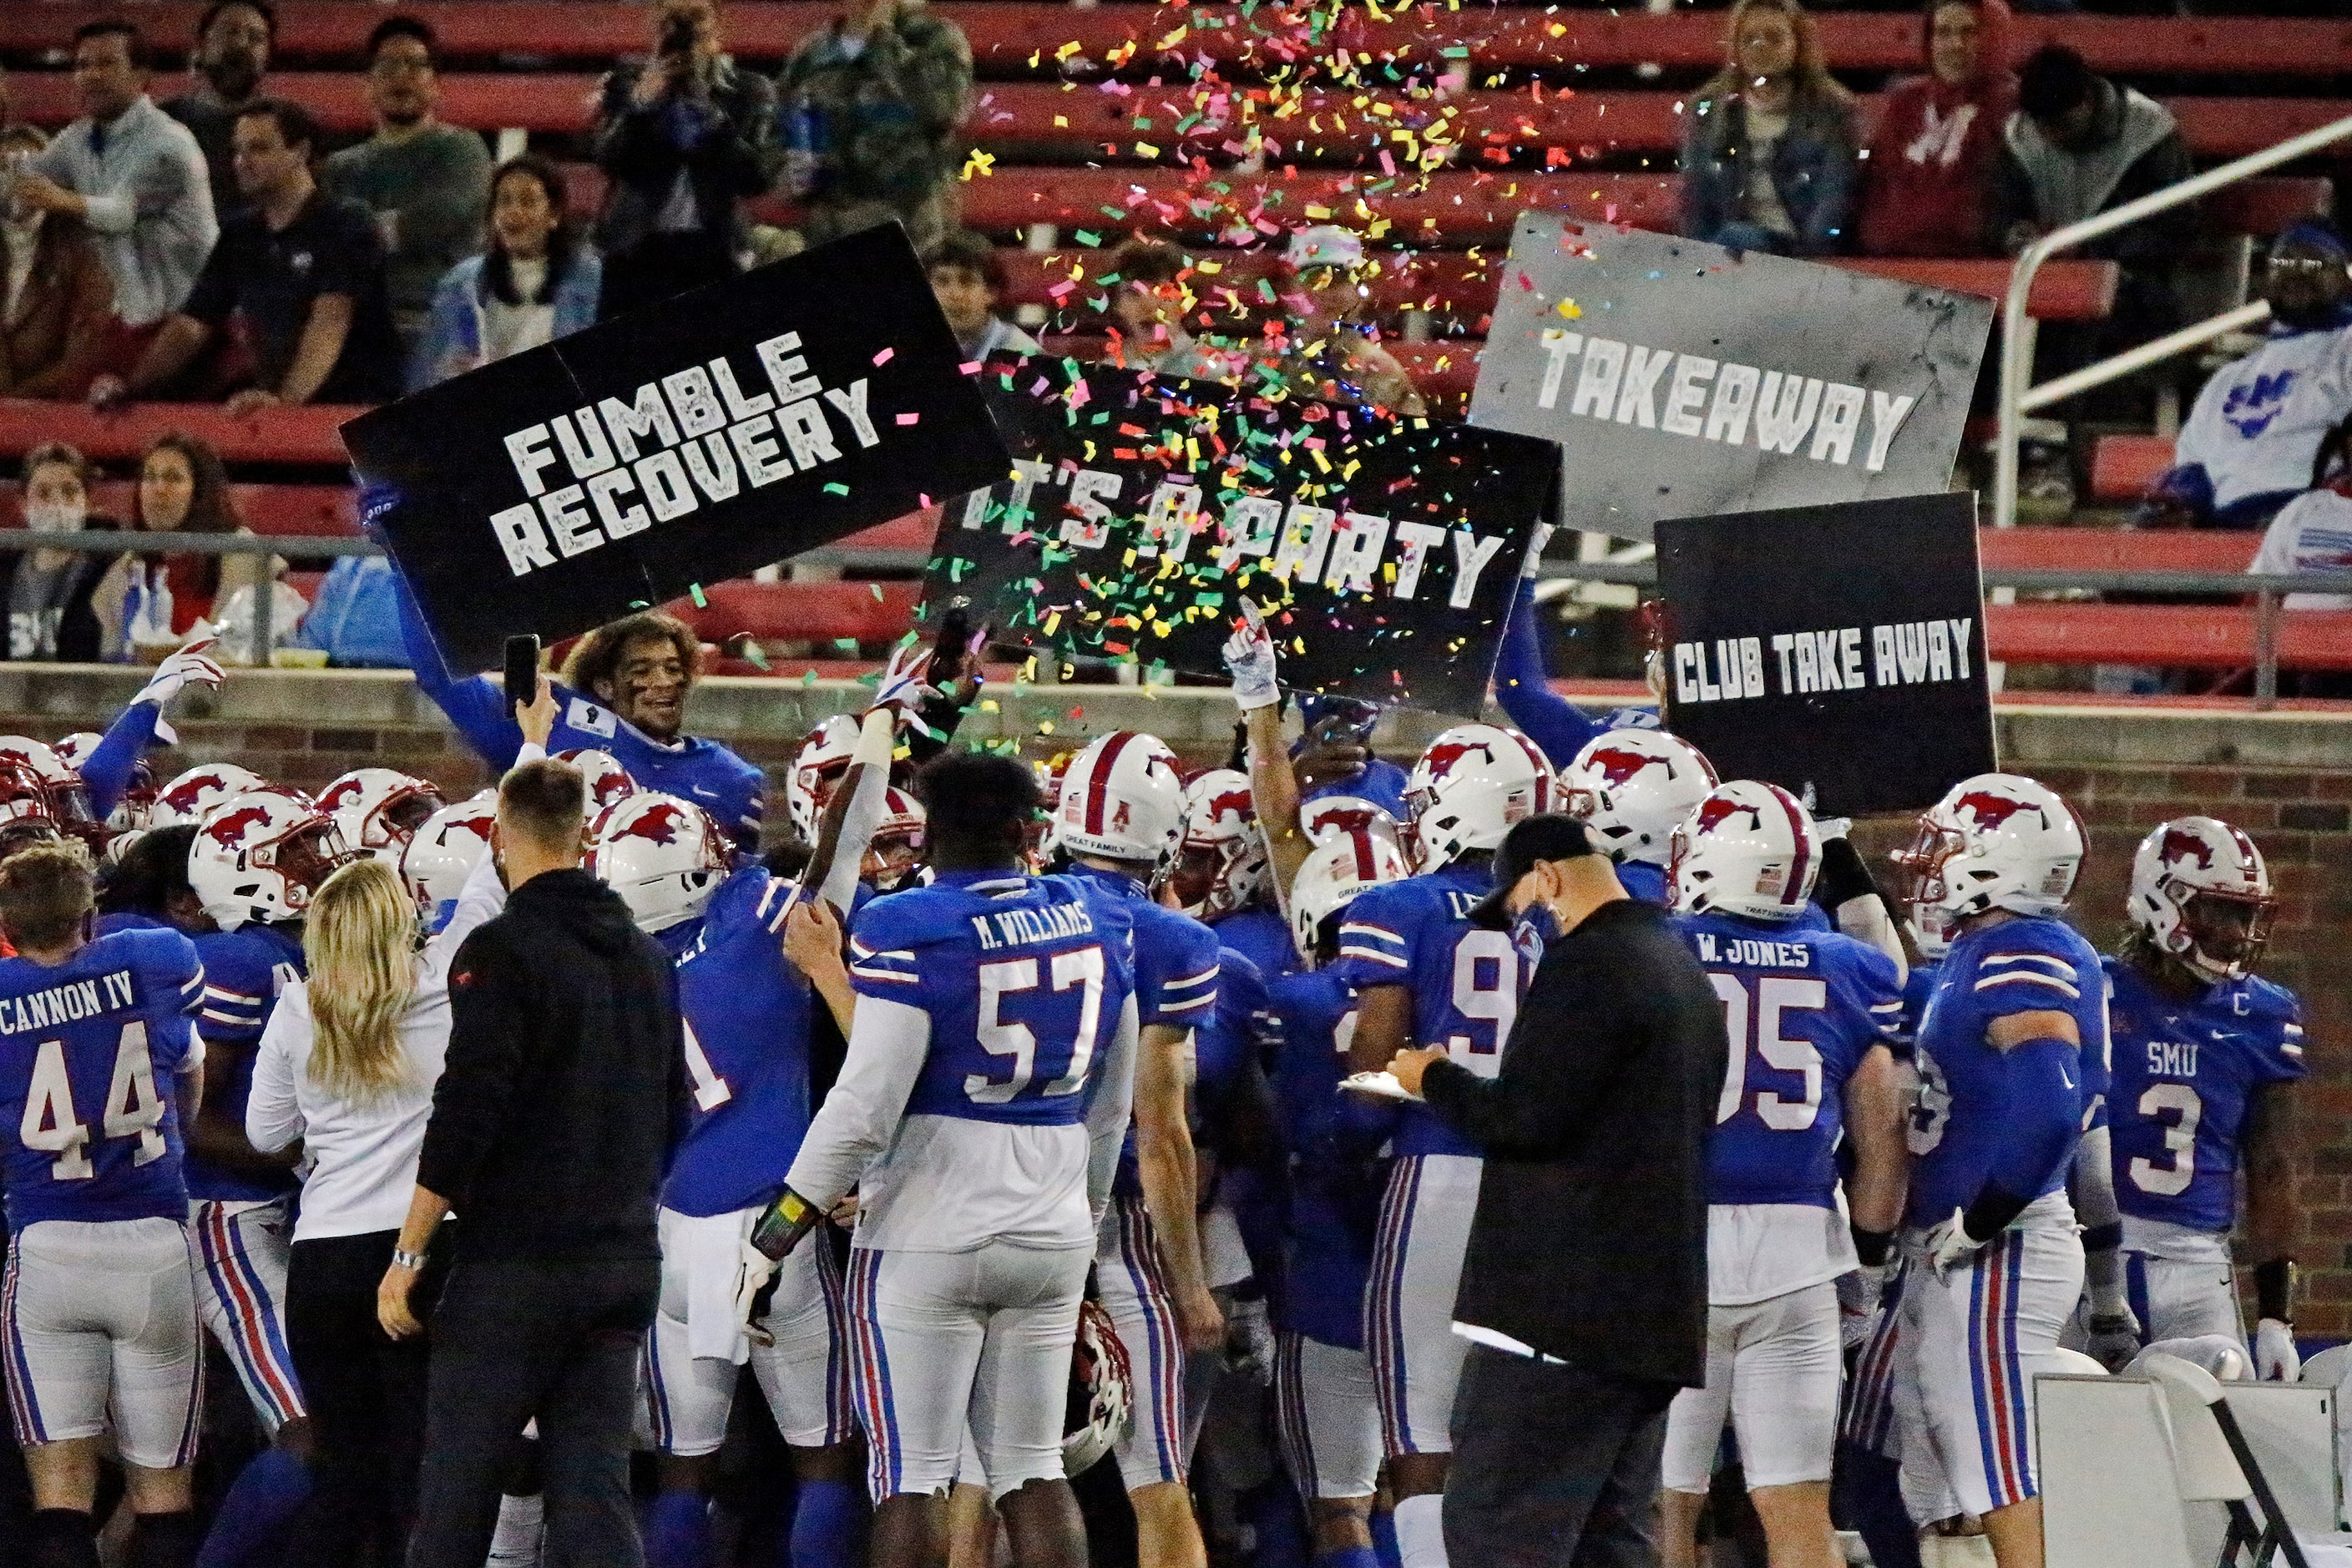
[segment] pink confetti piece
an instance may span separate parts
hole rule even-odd
[[[888,362],[895,355],[895,349],[891,347],[885,347],[873,356],[872,363],[877,367]]]
[[[900,413],[896,417],[897,424],[903,426],[916,425],[919,420],[919,412]]]
[[[967,375],[978,374],[982,368],[982,363],[978,361],[965,362],[959,366],[960,373]]]

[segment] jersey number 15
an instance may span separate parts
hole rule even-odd
[[[1826,984],[1820,979],[1767,975],[1755,980],[1752,999],[1748,984],[1731,973],[1709,972],[1707,977],[1726,1010],[1726,1029],[1732,1050],[1716,1116],[1717,1125],[1731,1120],[1748,1100],[1748,1077],[1751,1058],[1759,1058],[1763,1068],[1803,1075],[1802,1098],[1793,1100],[1774,1089],[1758,1089],[1753,1097],[1755,1113],[1767,1128],[1776,1131],[1801,1131],[1811,1128],[1818,1116],[1822,1092],[1822,1058],[1817,1047],[1808,1040],[1785,1038],[1780,1033],[1782,1016],[1792,1011],[1818,1011],[1826,1005]]]

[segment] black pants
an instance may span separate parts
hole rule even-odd
[[[630,1502],[628,1469],[637,1357],[659,1296],[658,1257],[599,1253],[518,1260],[458,1261],[437,1306],[434,1324],[425,1445],[408,1568],[481,1568],[496,1527],[504,1464],[528,1420],[538,1420],[546,1512],[546,1561],[562,1568],[642,1568],[642,1551]]]
[[[610,253],[604,258],[597,320],[613,320],[709,283],[736,276],[740,270],[725,232],[697,231],[651,234],[633,247]]]
[[[299,1527],[289,1533],[284,1560],[297,1568],[340,1568],[361,1559],[371,1534],[397,1550],[414,1516],[415,1482],[425,1426],[428,1340],[392,1341],[377,1321],[376,1290],[390,1259],[398,1233],[389,1232],[297,1241],[291,1248],[288,1273],[287,1338],[313,1426],[312,1489]],[[427,1277],[415,1292],[420,1311],[428,1304],[440,1280]]]
[[[1473,1344],[1465,1357],[1451,1421],[1454,1451],[1444,1504],[1444,1534],[1450,1561],[1493,1568],[1646,1568],[1657,1560],[1651,1521],[1672,1384],[1613,1378]]]

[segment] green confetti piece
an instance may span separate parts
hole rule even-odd
[[[689,584],[689,595],[692,602],[697,608],[708,608],[708,600],[699,583]]]
[[[844,496],[847,496],[850,492],[848,486],[838,481],[829,481],[824,486],[824,490],[829,493]]]

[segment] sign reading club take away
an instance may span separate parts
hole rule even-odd
[[[1553,497],[1558,461],[1549,444],[1507,434],[1252,393],[1101,365],[1035,358],[990,365],[982,381],[1014,458],[1010,479],[949,505],[927,581],[926,615],[960,604],[993,622],[999,640],[1224,678],[1222,649],[1246,595],[1272,624],[1286,687],[1465,714],[1479,711],[1532,531]]]
[[[1666,605],[1668,727],[1704,751],[1722,777],[1763,779],[1811,797],[1821,814],[1852,816],[1926,808],[1958,780],[1996,768],[1974,502],[1970,495],[1946,494],[1661,522],[1657,533],[1660,585]]]
[[[1948,485],[1994,311],[1990,301],[1808,262],[1529,213],[1517,220],[1469,414],[1472,423],[1550,438],[1561,446],[1566,526],[1645,540],[1661,519],[1931,493]]]
[[[348,422],[341,432],[364,482],[386,488],[369,518],[415,590],[446,660],[462,670],[496,665],[507,636],[530,631],[551,640],[790,556],[1003,476],[1008,458],[904,232],[887,225],[486,366]]]

